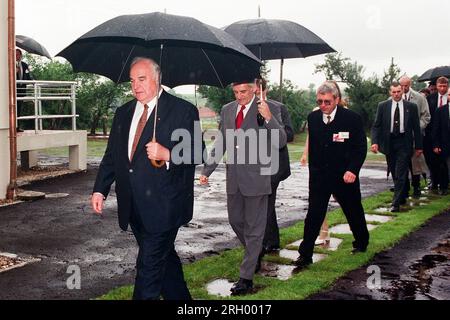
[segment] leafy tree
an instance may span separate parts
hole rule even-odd
[[[236,99],[235,98],[230,85],[223,89],[210,86],[200,85],[197,90],[203,97],[207,98],[208,106],[213,110],[218,113],[220,113],[222,106],[232,101]]]
[[[110,80],[94,74],[88,73],[74,73],[70,63],[60,61],[55,59],[49,62],[45,61],[41,58],[30,55],[25,56],[30,65],[32,74],[34,79],[39,80],[74,81],[78,82],[76,94],[77,99],[76,103],[78,116],[76,127],[89,130],[91,134],[95,134],[97,128],[101,127],[104,134],[107,134],[107,127],[112,118],[113,109],[118,103],[125,99],[126,95],[129,91],[126,84],[117,85]],[[68,101],[46,101],[43,113],[48,114],[70,114],[70,105]],[[62,128],[70,129],[71,123],[66,119],[52,119],[44,122],[45,126],[51,129]]]
[[[283,94],[283,102],[287,108],[289,112],[291,119],[294,131],[297,133],[304,130],[304,125],[308,114],[311,112],[315,105],[315,92],[312,100],[311,89],[314,93],[314,85],[310,86],[309,91],[298,89],[289,79],[284,79],[282,88]],[[280,86],[277,84],[273,85],[268,85],[268,98],[275,100],[278,100],[280,96]]]
[[[369,131],[372,125],[379,102],[387,99],[389,87],[391,82],[398,79],[400,74],[400,68],[394,63],[394,59],[391,60],[391,64],[382,76],[381,80],[375,75],[368,78],[363,77],[364,67],[355,62],[351,62],[349,58],[343,57],[341,53],[334,53],[325,55],[325,63],[316,66],[316,73],[322,72],[330,79],[345,83],[347,86],[343,92],[347,97],[349,108],[360,114],[362,118],[365,129]]]

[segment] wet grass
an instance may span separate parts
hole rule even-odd
[[[350,271],[369,263],[375,254],[392,247],[403,238],[417,229],[432,217],[450,208],[450,196],[442,197],[429,195],[434,200],[425,206],[409,206],[410,211],[393,214],[389,212],[385,214],[396,217],[391,221],[380,225],[370,232],[370,242],[367,252],[354,255],[350,254],[353,239],[352,235],[331,235],[344,240],[337,251],[327,251],[321,248],[316,249],[317,253],[327,253],[329,257],[319,262],[315,263],[305,270],[295,275],[290,279],[286,281],[255,275],[254,281],[255,285],[265,288],[253,294],[244,296],[225,298],[209,295],[205,289],[206,284],[216,279],[226,278],[234,281],[239,278],[239,267],[243,254],[242,247],[224,252],[218,256],[208,257],[183,267],[188,286],[194,299],[220,299],[253,300],[259,299],[282,300],[304,299],[313,294],[329,288],[336,280]],[[382,206],[388,206],[392,196],[391,192],[387,191],[366,199],[362,202],[367,214]],[[280,230],[281,243],[283,247],[303,237],[303,221],[290,227]],[[115,289],[99,299],[130,299],[132,292],[132,285]],[[347,222],[339,208],[327,214],[330,227]],[[286,264],[286,259],[269,256],[264,260]]]

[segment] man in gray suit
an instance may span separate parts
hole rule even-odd
[[[420,130],[418,110],[417,105],[402,99],[403,92],[399,83],[393,82],[390,87],[391,100],[387,100],[379,104],[372,130],[372,142],[371,151],[375,153],[381,152],[386,155],[388,165],[394,180],[394,195],[392,203],[391,212],[400,212],[400,205],[406,203],[407,190],[406,185],[409,164],[414,148],[416,151],[416,156],[422,155],[422,138]]]
[[[428,103],[425,97],[411,88],[411,79],[406,76],[402,76],[399,81],[403,91],[403,100],[417,104],[418,109],[420,126],[422,139],[425,133],[425,129],[430,122],[431,118]],[[411,184],[414,190],[413,195],[414,197],[418,197],[421,195],[420,188],[420,180],[421,174],[426,174],[428,170],[425,160],[424,155],[417,156],[414,154],[411,159],[411,173],[412,179]],[[409,180],[407,183],[409,184]]]
[[[264,101],[259,101],[255,95],[256,88],[254,82],[235,83],[232,87],[236,100],[222,107],[219,128],[222,137],[216,137],[214,145],[202,171],[199,182],[203,185],[208,183],[208,178],[215,169],[225,153],[227,153],[226,168],[226,183],[228,218],[233,229],[245,249],[244,257],[240,267],[240,278],[231,289],[233,295],[239,295],[251,292],[253,287],[253,277],[259,261],[259,256],[262,248],[267,216],[268,197],[271,193],[271,172],[278,170],[278,150],[286,145],[286,134],[282,125],[280,112],[278,108],[272,108]]]

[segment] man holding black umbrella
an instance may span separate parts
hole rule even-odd
[[[253,277],[260,263],[264,234],[266,228],[268,199],[271,192],[271,172],[278,170],[278,150],[286,145],[286,134],[282,125],[279,108],[273,109],[264,101],[259,101],[255,95],[256,90],[254,82],[234,83],[232,87],[236,100],[222,107],[219,129],[222,135],[221,139],[216,138],[213,148],[210,153],[210,159],[204,166],[200,180],[201,185],[207,184],[210,176],[226,152],[227,156],[226,166],[227,174],[226,186],[228,218],[233,229],[245,249],[243,260],[240,267],[240,278],[231,289],[232,295],[240,295],[250,293],[253,288]]]
[[[189,133],[190,137],[201,136],[200,127],[194,127],[194,123],[199,120],[198,110],[190,103],[171,95],[160,89],[160,68],[153,60],[137,57],[131,64],[130,72],[131,86],[135,99],[117,109],[113,122],[107,148],[99,168],[91,201],[93,209],[97,214],[101,214],[104,200],[109,193],[111,185],[115,181],[118,206],[119,225],[124,231],[130,225],[139,246],[139,253],[137,259],[137,272],[133,298],[138,300],[159,299],[160,295],[167,300],[190,300],[191,296],[184,280],[181,262],[174,248],[174,243],[179,227],[189,222],[193,213],[193,186],[195,166],[194,148],[189,142],[183,150],[183,160],[187,155],[188,161],[181,162],[170,151],[181,143],[187,143],[181,138],[173,142],[172,134],[177,128]],[[158,142],[151,142],[154,121],[159,122],[156,131]],[[162,167],[158,168],[151,165],[149,160],[167,161]],[[200,131],[195,135],[196,128]]]

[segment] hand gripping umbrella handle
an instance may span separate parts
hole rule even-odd
[[[167,161],[161,160],[150,159],[151,165],[156,168],[160,168],[164,166],[166,162]],[[153,143],[157,142],[156,141],[155,137],[153,137],[152,140]]]

